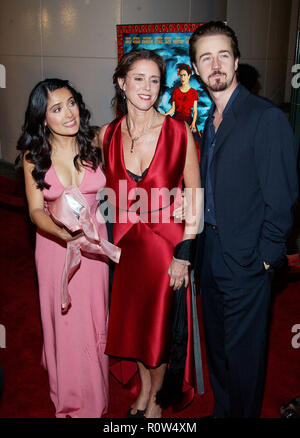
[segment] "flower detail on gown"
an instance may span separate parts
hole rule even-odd
[[[66,312],[71,304],[71,298],[68,292],[68,282],[77,270],[80,264],[82,251],[87,254],[101,255],[105,255],[118,264],[121,253],[121,249],[117,247],[99,235],[97,228],[91,215],[89,205],[80,191],[77,186],[70,186],[64,190],[60,196],[54,201],[47,204],[47,208],[51,216],[59,223],[72,232],[83,230],[84,235],[67,243],[67,247],[66,258],[62,278],[62,311]]]

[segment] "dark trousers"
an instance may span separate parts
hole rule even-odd
[[[225,262],[221,248],[218,231],[209,226],[205,226],[204,246],[202,270],[202,286],[201,290],[208,362],[211,383],[213,390],[215,402],[213,415],[220,418],[229,417],[242,418],[259,417],[262,403],[265,376],[267,341],[268,319],[272,273],[264,270],[248,283],[243,272],[243,282],[237,279],[232,269]]]

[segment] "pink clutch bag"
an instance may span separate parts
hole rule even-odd
[[[49,213],[56,222],[66,227],[71,232],[82,231],[83,235],[77,239],[67,242],[67,248],[66,257],[61,284],[61,300],[62,312],[67,312],[71,302],[71,298],[68,292],[68,284],[71,278],[79,267],[81,259],[81,252],[97,255],[104,255],[108,257],[116,263],[118,263],[121,255],[121,249],[99,236],[97,228],[91,215],[89,205],[84,197],[76,186],[70,186],[63,191],[59,198],[52,202],[48,202],[47,209]]]

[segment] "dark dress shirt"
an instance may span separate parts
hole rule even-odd
[[[216,221],[214,201],[213,190],[211,180],[210,167],[212,160],[214,152],[214,147],[216,143],[217,136],[222,124],[222,121],[217,131],[215,130],[214,121],[214,114],[216,106],[213,102],[208,117],[207,128],[205,139],[205,143],[204,148],[208,151],[207,172],[205,187],[205,200],[206,198],[205,207],[204,218],[205,222],[215,226],[217,225]],[[223,112],[223,118],[224,118],[234,100],[237,96],[240,90],[240,86],[239,83],[233,92]]]

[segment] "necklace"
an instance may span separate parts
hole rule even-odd
[[[131,144],[130,152],[133,153],[134,146],[134,142],[135,142],[141,137],[147,133],[148,131],[152,126],[157,116],[157,111],[155,111],[155,113],[150,123],[139,136],[133,137],[132,136],[129,128],[128,119],[128,113],[126,116],[126,124],[128,132],[130,138],[132,143]]]

